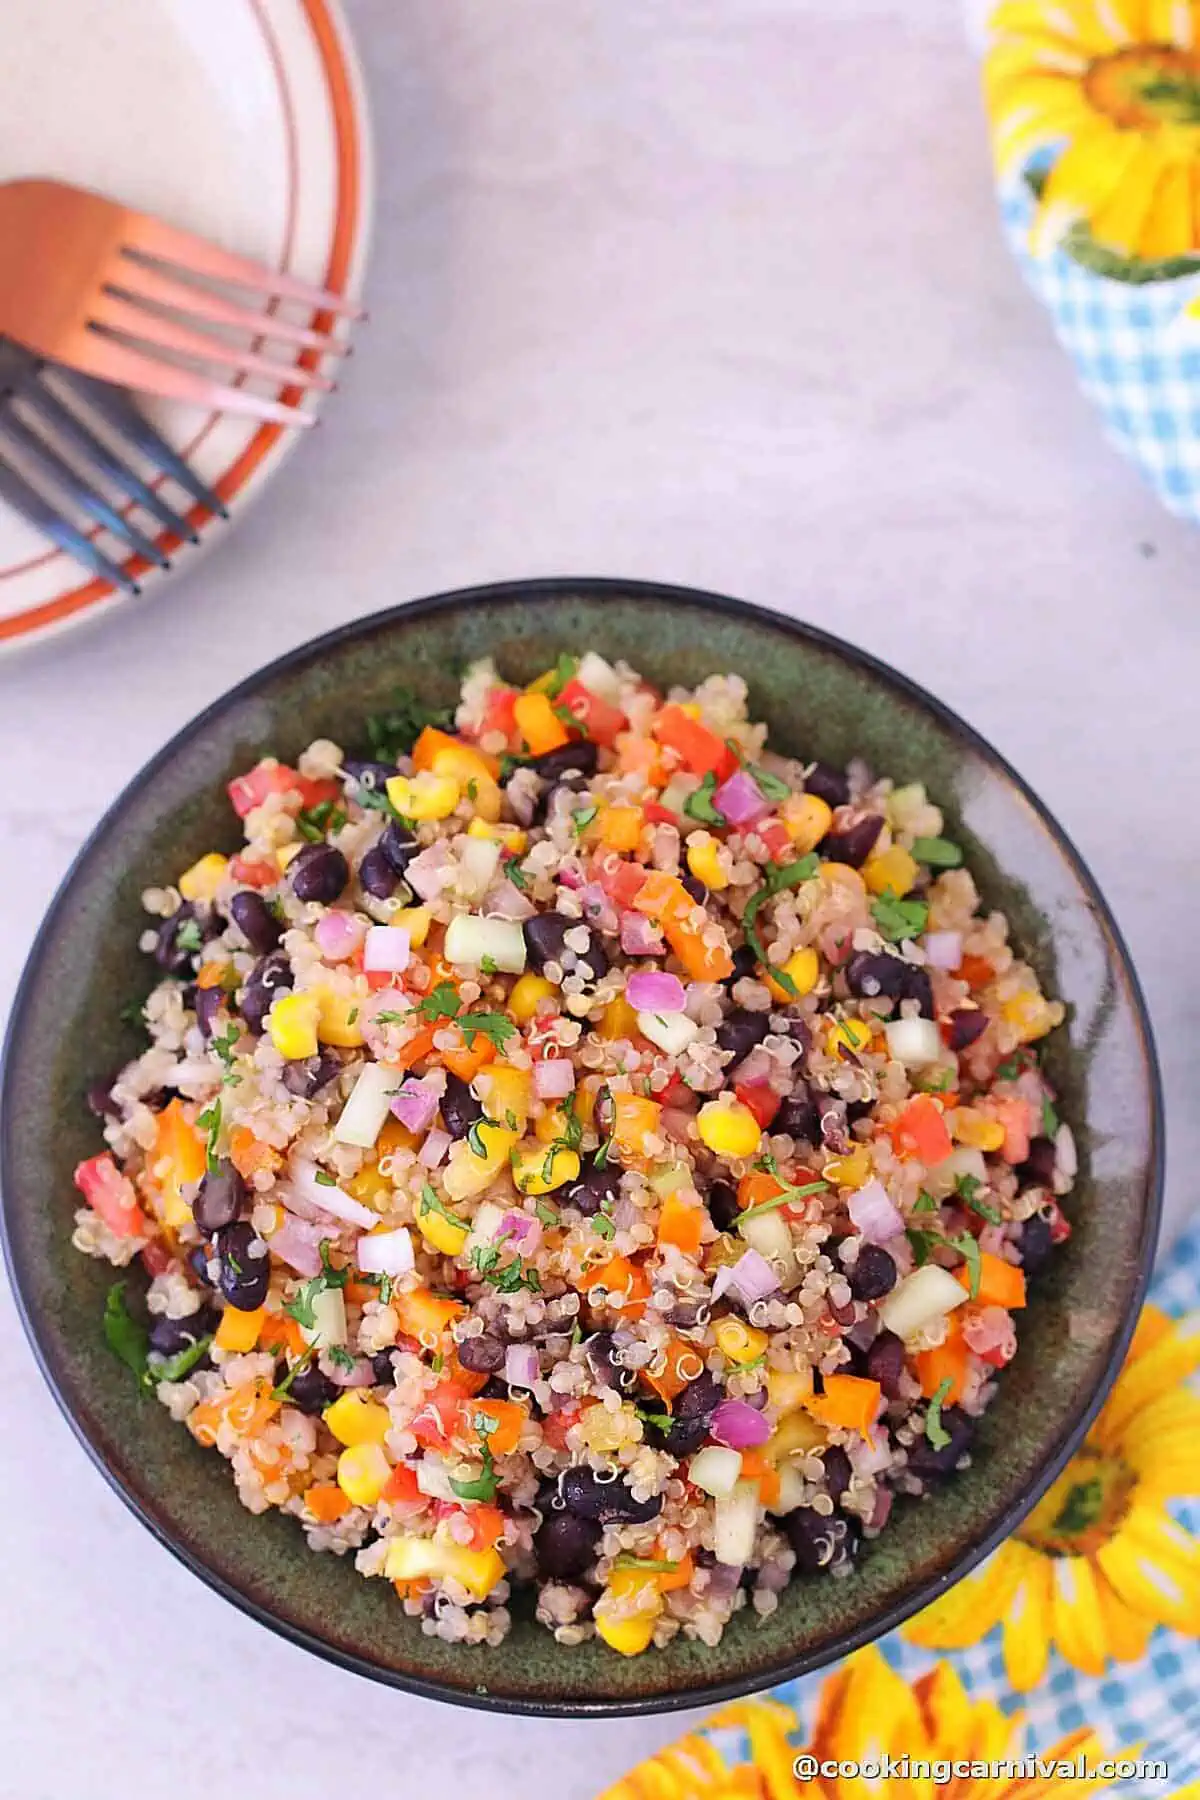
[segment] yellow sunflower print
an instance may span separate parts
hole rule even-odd
[[[799,1780],[792,1771],[796,1757],[806,1753],[819,1761],[870,1761],[888,1754],[930,1761],[999,1761],[1026,1755],[1021,1715],[1006,1717],[992,1701],[971,1701],[957,1673],[943,1661],[911,1685],[872,1647],[846,1660],[821,1688],[812,1734],[803,1747],[791,1739],[798,1723],[791,1708],[772,1700],[744,1702],[730,1707],[709,1721],[710,1729],[735,1728],[746,1733],[752,1760],[731,1767],[711,1742],[693,1734],[650,1759],[602,1795],[599,1800],[798,1800],[802,1794],[829,1800],[1041,1800],[1097,1792],[1107,1782],[1046,1778],[956,1777],[946,1786],[924,1778],[866,1780],[841,1776]],[[1096,1734],[1084,1727],[1040,1754],[1046,1762],[1082,1757],[1092,1765],[1108,1754]]]
[[[1035,250],[1052,250],[1073,226],[1082,221],[1097,241],[1122,254],[1154,261],[1181,256],[1200,249],[1200,0],[1001,0],[990,17],[991,39],[985,65],[985,89],[997,162],[1002,178],[1018,177],[1037,153],[1055,153],[1040,200],[1033,238]]]
[[[1016,1532],[985,1564],[903,1628],[911,1642],[935,1650],[965,1649],[1002,1624],[1005,1667],[1013,1688],[1028,1692],[1044,1677],[1051,1642],[1066,1661],[1087,1675],[1100,1676],[1110,1661],[1139,1661],[1159,1624],[1200,1638],[1200,1542],[1170,1516],[1168,1502],[1200,1493],[1200,1397],[1184,1384],[1200,1366],[1200,1314],[1177,1324],[1155,1307],[1145,1307],[1125,1366],[1081,1450]]]

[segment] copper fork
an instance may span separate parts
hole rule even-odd
[[[344,297],[222,249],[206,240],[89,191],[49,179],[24,179],[0,185],[0,332],[34,354],[119,386],[279,424],[311,426],[314,416],[285,400],[264,398],[240,385],[248,378],[262,378],[289,390],[331,390],[335,384],[312,366],[320,356],[342,354],[347,345],[332,334],[333,317],[361,318],[361,309]],[[297,360],[285,361],[254,346],[245,348],[220,333],[233,330],[292,349]],[[298,302],[317,315],[307,324],[292,323],[276,310],[281,301]],[[223,286],[247,291],[265,305],[246,304],[222,291]],[[237,385],[187,365],[207,363],[236,378]]]

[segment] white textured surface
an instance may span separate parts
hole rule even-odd
[[[1198,1002],[1192,886],[1199,832],[1186,757],[1197,747],[1195,537],[1158,512],[1134,475],[1105,448],[1042,319],[1006,260],[992,216],[972,64],[957,11],[895,0],[663,0],[639,9],[599,0],[360,0],[352,7],[375,98],[381,199],[368,331],[325,423],[237,531],[237,541],[143,609],[0,671],[0,845],[5,870],[0,975],[6,993],[69,855],[123,782],[192,713],[270,656],[325,627],[403,597],[490,578],[569,571],[650,576],[726,589],[802,615],[863,643],[954,703],[1015,761],[1060,816],[1097,872],[1131,941],[1155,1014],[1172,1112],[1171,1212],[1182,1217],[1199,1143],[1189,1061]],[[359,1683],[276,1640],[212,1597],[155,1545],[84,1463],[6,1316],[0,1344],[7,1450],[0,1552],[7,1603],[0,1792],[25,1800],[150,1800],[170,1791],[281,1800],[312,1791],[486,1800],[586,1800],[639,1754],[673,1735],[670,1721],[546,1726],[454,1713]]]

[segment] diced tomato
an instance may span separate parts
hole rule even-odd
[[[744,1084],[735,1084],[734,1091],[737,1098],[750,1110],[761,1127],[765,1129],[769,1127],[780,1107],[783,1099],[764,1081]]]
[[[232,804],[239,817],[243,818],[263,803],[270,794],[299,792],[299,774],[287,765],[261,760],[254,768],[228,783],[227,790]]]
[[[419,1442],[427,1447],[443,1449],[448,1446],[461,1420],[464,1401],[470,1398],[456,1384],[444,1382],[434,1388],[411,1423],[409,1429]]]
[[[382,1492],[381,1499],[394,1502],[408,1502],[421,1498],[421,1493],[415,1471],[402,1463],[394,1467]]]
[[[622,711],[586,687],[576,678],[572,678],[561,690],[556,703],[571,714],[587,737],[606,747],[613,746],[618,735],[628,727],[628,720]]]
[[[511,740],[515,734],[516,726],[514,707],[518,694],[517,690],[505,687],[496,687],[488,691],[479,735],[495,732],[503,733],[506,738]]]
[[[1049,1218],[1052,1243],[1056,1245],[1066,1241],[1072,1234],[1072,1225],[1056,1201],[1048,1198],[1044,1207]]]
[[[679,815],[656,801],[645,801],[643,809],[646,817],[651,823],[677,826],[681,823]]]
[[[571,1401],[550,1413],[541,1424],[545,1441],[554,1449],[561,1451],[566,1449],[567,1434],[579,1422],[583,1409],[579,1402]]]
[[[778,862],[794,860],[794,851],[793,842],[782,821],[774,817],[769,817],[749,828],[765,845],[773,861]]]
[[[280,878],[279,868],[268,863],[247,859],[238,854],[231,859],[230,874],[234,879],[252,888],[261,889],[274,885]]]
[[[963,957],[955,973],[973,989],[982,988],[994,979],[995,970],[992,964],[984,958],[971,954]]]
[[[76,1186],[110,1231],[120,1237],[136,1237],[150,1234],[150,1224],[138,1203],[132,1183],[118,1169],[111,1153],[106,1152],[81,1162],[75,1169],[73,1179]]]
[[[936,1165],[952,1153],[953,1145],[942,1111],[929,1095],[918,1095],[907,1104],[891,1128],[893,1143],[901,1156],[918,1158],[929,1166]]]
[[[339,782],[332,778],[314,779],[297,774],[295,784],[301,796],[302,807],[307,810],[323,804],[328,804],[340,799],[342,792]]]
[[[173,1265],[175,1260],[168,1247],[159,1240],[155,1239],[149,1242],[140,1253],[142,1262],[148,1274],[153,1277],[166,1273]]]
[[[678,705],[668,705],[659,713],[652,726],[653,733],[660,743],[676,751],[685,767],[691,772],[702,776],[711,773],[722,782],[737,768],[737,758],[722,738],[698,720],[693,718]]]
[[[656,1093],[655,1097],[663,1106],[674,1107],[687,1106],[696,1100],[693,1092],[677,1073],[672,1073],[666,1087]]]

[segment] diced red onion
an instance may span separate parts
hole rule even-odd
[[[659,1121],[665,1136],[678,1143],[687,1143],[691,1135],[695,1114],[678,1107],[670,1107],[663,1110]]]
[[[364,944],[363,967],[368,972],[400,973],[408,967],[411,953],[410,935],[408,931],[395,926],[373,926],[367,930]]]
[[[833,967],[838,967],[847,960],[853,945],[853,932],[848,926],[840,924],[826,926],[820,933],[818,940],[823,958]]]
[[[484,916],[519,922],[532,917],[536,911],[535,907],[510,879],[504,878],[489,888],[481,904],[481,911]]]
[[[632,1199],[627,1196],[622,1195],[613,1206],[611,1214],[614,1224],[618,1230],[628,1230],[640,1219],[639,1211]]]
[[[438,1095],[416,1077],[409,1077],[403,1081],[398,1094],[391,1100],[391,1112],[401,1123],[414,1132],[424,1131],[430,1124],[438,1108]]]
[[[665,971],[638,971],[627,978],[625,993],[627,1001],[635,1010],[653,1013],[667,1013],[682,1012],[686,1004],[686,991],[678,977]]]
[[[706,1595],[718,1600],[731,1598],[737,1591],[743,1572],[743,1566],[715,1563],[708,1570],[708,1584],[706,1590]]]
[[[609,897],[599,882],[591,881],[579,891],[585,918],[602,931],[607,933],[616,932],[618,924],[618,915]]]
[[[438,1128],[428,1133],[418,1153],[418,1160],[425,1168],[434,1168],[440,1165],[449,1151],[452,1141],[448,1132]]]
[[[537,1061],[533,1066],[533,1080],[535,1092],[540,1099],[561,1099],[573,1092],[575,1085],[575,1068],[567,1057],[554,1057]]]
[[[663,950],[663,936],[659,929],[647,915],[632,910],[622,914],[620,928],[621,948],[626,955],[635,956],[655,955]]]
[[[520,1246],[524,1255],[531,1255],[541,1244],[543,1228],[539,1220],[517,1211],[511,1211],[504,1214],[500,1236],[504,1239]]]
[[[404,1275],[413,1269],[415,1260],[411,1236],[406,1228],[399,1227],[391,1231],[367,1233],[358,1239],[355,1248],[355,1257],[358,1266],[363,1272],[396,1276]]]
[[[336,1359],[329,1359],[328,1376],[334,1385],[343,1388],[370,1387],[376,1382],[371,1361],[367,1358],[357,1358],[351,1368],[347,1369]]]
[[[989,1306],[963,1315],[962,1334],[967,1346],[978,1355],[988,1357],[998,1356],[1001,1362],[1007,1363],[1015,1353],[1017,1345],[1016,1334],[1011,1315],[1007,1310],[995,1306]]]
[[[421,899],[430,900],[436,897],[452,878],[453,860],[445,840],[440,840],[419,853],[407,866],[404,877],[406,883]]]
[[[890,1465],[893,1453],[886,1430],[875,1424],[865,1436],[856,1436],[846,1447],[855,1473],[866,1476],[879,1473]]]
[[[344,960],[353,954],[362,942],[365,929],[364,922],[352,914],[343,911],[331,910],[323,915],[314,927],[314,939],[323,956],[330,961]]]
[[[539,1355],[535,1346],[527,1344],[510,1344],[506,1351],[504,1379],[511,1386],[532,1388],[540,1377]]]
[[[771,1435],[770,1426],[760,1413],[741,1399],[726,1399],[719,1404],[712,1416],[708,1432],[715,1441],[729,1448],[740,1450],[757,1447],[765,1443]]]
[[[582,875],[575,869],[566,864],[556,872],[555,879],[562,885],[573,890],[580,890],[584,884]]]
[[[281,1226],[269,1237],[270,1253],[284,1262],[298,1274],[306,1278],[315,1277],[321,1271],[320,1242],[329,1235],[327,1226],[308,1223],[290,1214]]]
[[[758,1086],[767,1082],[777,1066],[775,1058],[759,1044],[751,1049],[737,1066],[736,1082],[739,1089],[745,1086]]]
[[[882,1244],[904,1231],[904,1219],[889,1197],[881,1182],[873,1177],[851,1195],[848,1204],[849,1216],[857,1231],[871,1243]]]
[[[759,821],[773,810],[773,805],[764,795],[751,775],[745,769],[739,769],[714,792],[713,805],[732,826],[743,826]]]
[[[962,933],[954,931],[927,932],[921,940],[921,945],[930,966],[952,972],[960,966],[962,959]]]
[[[894,1491],[887,1487],[882,1487],[877,1490],[873,1509],[867,1525],[870,1530],[880,1532],[888,1522],[894,1501]]]
[[[757,1250],[749,1248],[731,1268],[732,1284],[748,1307],[774,1293],[779,1287],[779,1278],[773,1267]]]
[[[314,1165],[306,1163],[292,1164],[291,1179],[295,1192],[322,1212],[368,1229],[377,1222],[378,1215],[337,1187],[317,1180],[318,1172]]]
[[[723,1298],[733,1285],[733,1270],[731,1265],[722,1264],[717,1271],[712,1285],[711,1296],[713,1304]]]

